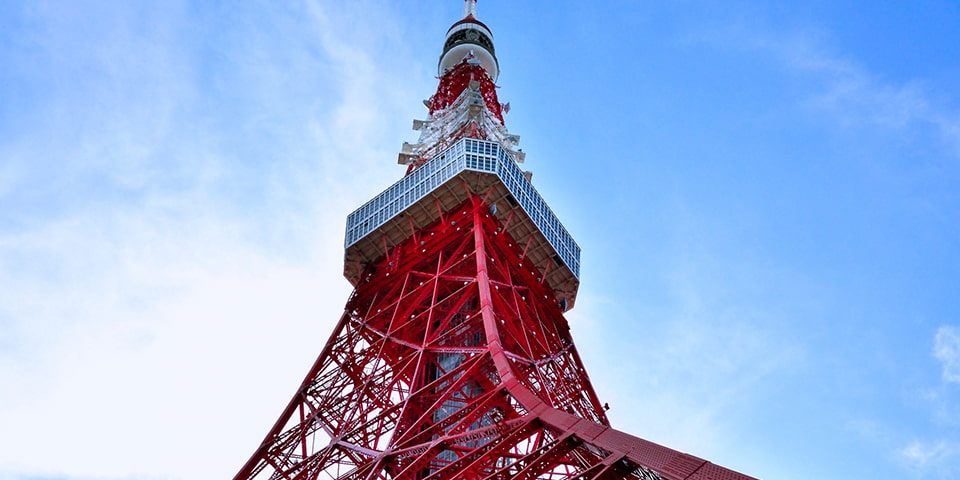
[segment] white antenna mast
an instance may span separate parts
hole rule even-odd
[[[471,16],[477,17],[477,0],[465,0],[464,18]]]

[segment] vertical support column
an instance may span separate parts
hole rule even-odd
[[[473,225],[477,271],[476,275],[480,305],[480,313],[482,317],[487,343],[487,347],[501,380],[502,384],[507,387],[513,397],[529,412],[536,414],[548,408],[536,395],[521,385],[504,350],[494,308],[487,262],[486,237],[484,217],[489,211],[478,196],[472,194],[471,199],[474,220]]]

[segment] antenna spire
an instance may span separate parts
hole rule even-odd
[[[464,19],[470,16],[477,17],[477,0],[465,0]]]

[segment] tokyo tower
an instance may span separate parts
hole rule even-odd
[[[355,288],[334,331],[289,404],[235,480],[393,479],[544,479],[747,480],[753,478],[613,429],[582,365],[563,313],[574,306],[579,284],[580,248],[518,166],[525,158],[517,148],[519,137],[508,133],[502,118],[509,106],[498,101],[495,82],[500,72],[490,29],[477,19],[476,0],[465,0],[464,18],[448,29],[438,66],[440,81],[436,93],[426,101],[428,119],[413,121],[421,136],[416,144],[404,143],[399,159],[407,174],[347,217],[344,274]]]

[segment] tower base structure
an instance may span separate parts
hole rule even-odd
[[[752,478],[621,432],[610,427],[573,344],[568,325],[550,287],[496,214],[488,192],[472,192],[464,181],[467,199],[412,235],[365,269],[333,334],[297,392],[258,450],[235,479],[593,479],[746,480]]]

